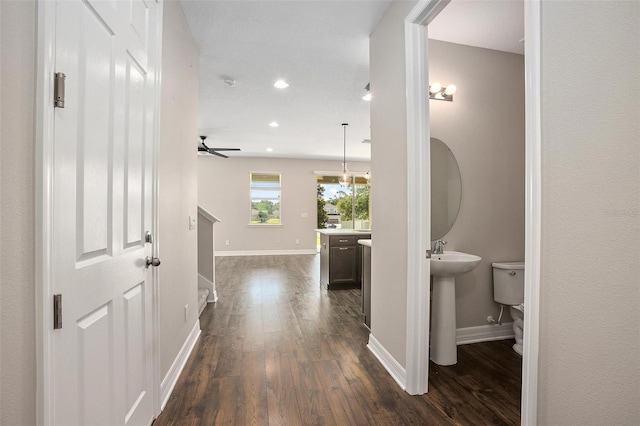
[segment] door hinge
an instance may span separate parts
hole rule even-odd
[[[53,297],[53,329],[62,329],[62,294],[54,294]]]
[[[60,72],[54,73],[54,107],[59,108],[65,108],[65,83],[66,75]]]
[[[427,249],[426,252],[426,257],[427,259],[431,259],[432,254],[432,250],[431,249]]]

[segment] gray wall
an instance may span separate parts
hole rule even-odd
[[[34,242],[35,213],[34,124],[36,17],[35,1],[0,1],[0,38],[1,42],[0,65],[0,98],[1,102],[0,143],[0,425],[27,425],[36,423],[35,395],[36,391],[35,299]]]
[[[316,248],[317,207],[316,194],[317,177],[313,171],[341,171],[341,161],[306,160],[301,159],[263,158],[238,157],[226,159],[210,156],[199,156],[198,165],[199,184],[198,189],[198,204],[222,221],[215,225],[215,255],[224,255],[224,252],[282,250],[303,250],[315,252]],[[282,192],[281,199],[281,226],[249,226],[250,218],[250,200],[249,196],[250,172],[280,172]],[[354,172],[366,172],[369,168],[369,162],[349,162],[349,169]],[[224,245],[227,239],[231,245]],[[306,218],[301,217],[303,213],[307,214]]]
[[[542,2],[542,186],[542,246],[539,399],[539,424],[569,425],[640,424],[640,53],[640,2]]]
[[[393,2],[370,38],[370,74],[371,86],[374,96],[371,102],[372,176],[372,215],[374,219],[372,238],[376,243],[372,251],[371,327],[372,334],[401,365],[406,366],[407,288],[407,196],[406,169],[407,163],[404,34],[404,19],[414,6],[414,1]]]
[[[194,141],[197,141],[198,91],[198,52],[185,19],[180,3],[176,1],[165,1],[164,6],[162,67],[161,130],[159,157],[159,195],[158,199],[159,255],[163,263],[159,268],[161,376],[163,379],[195,323],[198,315],[197,298],[197,230],[189,230],[189,215],[197,220],[197,154]],[[187,318],[185,318],[184,305],[189,305]]]
[[[497,316],[500,307],[493,300],[492,262],[524,261],[525,184],[524,131],[524,56],[516,54],[438,41],[429,40],[429,65],[430,81],[444,84],[455,83],[458,89],[453,102],[430,101],[431,123],[431,136],[440,139],[449,146],[457,160],[462,177],[462,199],[459,215],[451,230],[442,238],[448,242],[444,249],[472,253],[482,257],[482,262],[475,270],[456,278],[456,311],[458,328],[486,325],[487,315]]]

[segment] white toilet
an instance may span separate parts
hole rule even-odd
[[[494,300],[502,306],[510,306],[510,313],[513,319],[513,326],[516,343],[513,348],[518,354],[522,355],[524,308],[524,262],[502,262],[498,263],[492,263],[493,271],[494,295]]]

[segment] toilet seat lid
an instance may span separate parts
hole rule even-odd
[[[524,270],[525,265],[523,261],[519,261],[521,262],[500,262],[492,263],[492,267],[501,269],[516,270]]]

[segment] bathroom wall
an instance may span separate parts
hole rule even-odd
[[[640,128],[640,25],[640,2],[605,2],[576,1],[572,2],[542,2],[542,250],[538,400],[538,425],[636,425],[640,423]]]
[[[433,40],[429,40],[429,65],[430,81],[457,85],[457,91],[452,102],[430,100],[431,115],[431,136],[442,140],[452,151],[459,165],[462,181],[462,198],[459,215],[451,230],[442,238],[448,242],[444,249],[473,253],[483,258],[476,270],[456,278],[456,312],[458,328],[486,325],[488,314],[496,318],[500,307],[493,301],[492,262],[524,261],[525,178],[524,135],[525,114],[524,107],[524,55],[515,54]],[[512,320],[507,313],[506,321]]]
[[[215,256],[246,254],[253,254],[257,252],[278,251],[316,253],[317,206],[317,177],[313,171],[340,171],[341,161],[270,158],[232,157],[227,159],[211,156],[198,156],[198,204],[221,220],[215,226]],[[281,174],[281,226],[250,226],[250,172],[272,172]],[[350,161],[348,165],[351,171],[365,173],[370,167],[369,162],[360,162]]]

